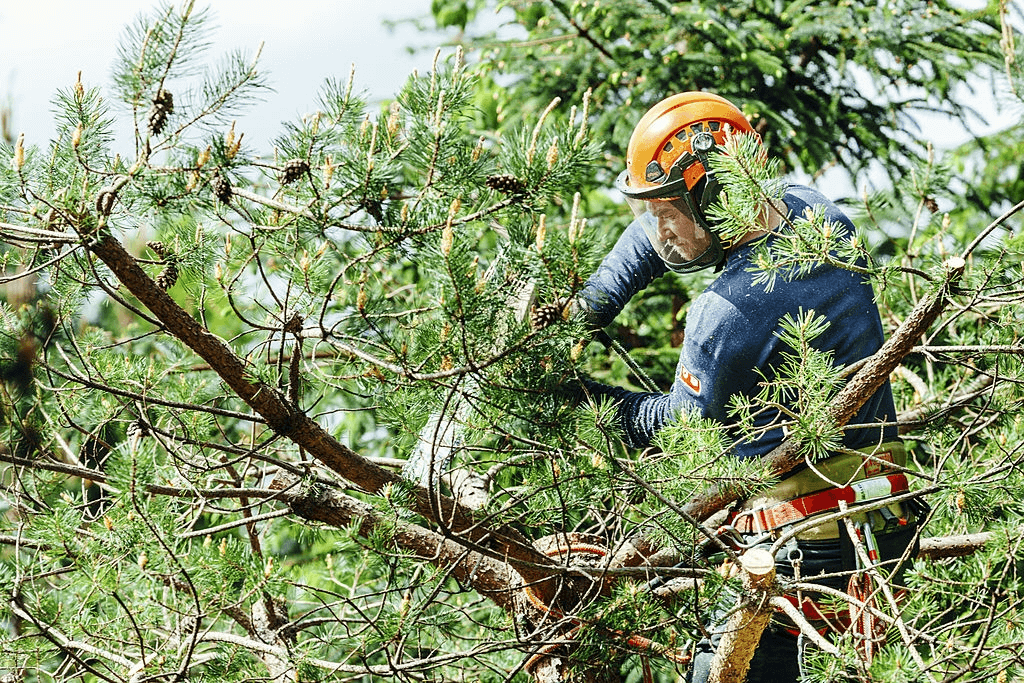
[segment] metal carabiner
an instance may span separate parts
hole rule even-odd
[[[767,528],[763,514],[764,506],[760,506],[747,510],[742,510],[734,514],[731,520],[732,525],[735,525],[736,521],[745,517],[750,517],[751,521],[751,533],[755,533],[760,535],[764,535],[772,530]]]

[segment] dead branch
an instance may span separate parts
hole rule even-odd
[[[921,540],[918,557],[931,560],[937,560],[956,557],[968,556],[984,548],[984,546],[996,539],[997,534],[993,532],[983,532],[979,533],[941,537],[925,538]],[[1022,530],[1018,529],[1018,537]]]
[[[742,683],[746,678],[754,652],[773,613],[771,598],[777,592],[774,557],[764,549],[754,547],[739,558],[742,573],[743,591],[739,608],[730,616],[710,667],[709,683]]]

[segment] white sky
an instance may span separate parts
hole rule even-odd
[[[357,87],[372,99],[391,98],[415,67],[424,72],[429,69],[439,35],[419,33],[410,25],[402,25],[392,31],[384,27],[384,21],[429,16],[430,0],[197,0],[197,7],[210,7],[213,15],[213,43],[206,57],[215,61],[232,49],[242,49],[251,54],[264,42],[260,63],[274,91],[265,93],[265,101],[252,107],[239,121],[238,130],[245,132],[247,142],[259,152],[269,152],[269,142],[281,132],[280,122],[293,119],[314,109],[317,94],[326,76],[344,80],[355,63]],[[26,144],[46,147],[54,132],[51,102],[57,90],[73,86],[79,69],[87,86],[98,86],[110,93],[110,76],[122,32],[141,12],[154,10],[158,0],[0,0],[0,104],[10,103],[13,115],[12,132],[26,134]],[[963,141],[966,135],[943,119],[921,115],[924,134],[940,148]],[[999,108],[985,98],[972,103],[988,118],[988,125],[975,126],[980,131],[999,129],[1020,119],[1022,107]],[[130,139],[126,128],[120,137]],[[420,48],[412,55],[408,48]],[[178,7],[184,0],[173,0]]]
[[[269,141],[281,131],[280,123],[312,110],[320,87],[327,76],[344,80],[355,63],[357,88],[376,100],[391,97],[416,67],[425,72],[432,62],[436,36],[417,33],[409,24],[390,32],[382,22],[429,15],[431,0],[197,0],[196,6],[212,9],[212,45],[206,56],[217,63],[226,52],[240,48],[250,55],[264,42],[260,62],[273,90],[239,120],[239,128],[258,151],[268,151]],[[72,87],[80,70],[84,84],[110,92],[112,67],[116,59],[119,37],[140,13],[153,11],[158,2],[142,0],[0,0],[0,102],[12,105],[12,132],[26,134],[26,144],[46,147],[54,132],[51,103],[57,90]],[[411,55],[407,48],[414,46],[424,48]],[[173,0],[179,8],[182,0]]]

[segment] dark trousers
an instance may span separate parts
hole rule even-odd
[[[794,683],[800,680],[800,656],[798,639],[774,621],[765,631],[751,662],[747,683]],[[849,544],[836,540],[798,542],[800,575],[801,580],[842,590],[846,589],[846,579],[842,577],[815,579],[816,575],[854,570]],[[691,668],[686,678],[687,683],[707,683],[715,651],[721,639],[728,613],[735,605],[736,595],[728,592],[711,617],[710,639],[704,638],[696,644]],[[917,531],[916,525],[910,525],[896,532],[877,535],[880,556],[893,583],[900,584],[901,568],[890,563],[903,556],[909,546],[915,546],[910,558],[916,555]],[[776,572],[782,581],[794,578],[794,568],[791,560],[796,556],[791,547],[776,554]]]

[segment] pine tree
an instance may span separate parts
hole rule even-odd
[[[550,100],[502,129],[478,128],[479,102],[491,93],[457,51],[438,54],[430,73],[413,75],[392,103],[374,111],[358,96],[355,75],[326,81],[312,114],[286,125],[269,150],[249,150],[231,117],[266,85],[251,55],[230,54],[191,99],[173,96],[206,44],[207,15],[189,6],[159,6],[126,31],[111,95],[82,81],[57,94],[59,134],[44,150],[21,139],[0,147],[0,236],[7,302],[0,306],[0,672],[14,680],[75,679],[319,680],[333,677],[502,680],[679,676],[703,614],[739,581],[722,576],[699,521],[828,446],[872,381],[893,375],[917,479],[934,509],[926,532],[940,538],[971,532],[981,537],[926,542],[924,554],[965,553],[967,558],[917,562],[900,616],[883,604],[880,618],[894,634],[868,667],[848,637],[824,643],[813,673],[822,680],[928,680],[1021,675],[1017,546],[1021,527],[1020,318],[1021,258],[1019,203],[996,222],[949,189],[954,159],[921,158],[893,191],[864,197],[858,216],[865,233],[845,243],[815,216],[794,217],[778,250],[764,255],[763,287],[829,259],[852,268],[866,253],[898,351],[855,368],[836,368],[812,347],[819,321],[811,314],[784,322],[791,366],[754,404],[734,406],[739,421],[783,391],[799,397],[790,441],[766,463],[735,463],[721,424],[693,418],[659,434],[659,449],[639,456],[622,447],[607,405],[579,404],[577,372],[620,383],[641,382],[633,363],[602,350],[570,304],[624,219],[611,200],[585,190],[600,172],[592,94]],[[694,281],[675,279],[632,305],[643,367],[661,387],[674,376],[673,334]],[[738,144],[719,160],[733,169],[721,212],[729,230],[742,230],[761,193],[771,193],[780,169]],[[113,148],[113,119],[130,111],[138,144],[132,155]],[[36,283],[14,306],[12,283]]]

